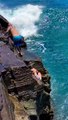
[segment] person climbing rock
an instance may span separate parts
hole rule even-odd
[[[18,50],[18,54],[22,56],[21,47],[26,46],[26,43],[24,42],[25,38],[21,35],[19,33],[14,26],[10,23],[8,25],[8,29],[7,27],[6,33],[10,31],[12,37],[12,41],[14,45],[17,49]]]

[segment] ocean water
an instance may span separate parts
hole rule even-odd
[[[12,24],[14,24],[21,34],[28,38],[27,41],[28,49],[32,51],[36,54],[40,56],[44,65],[48,70],[51,76],[51,83],[52,91],[51,93],[52,101],[54,108],[54,113],[55,115],[54,120],[68,120],[68,0],[28,0],[14,0],[14,2],[13,2],[6,0],[0,0],[0,14],[7,18]]]

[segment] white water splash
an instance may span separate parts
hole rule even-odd
[[[15,25],[17,29],[20,33],[21,34],[24,36],[29,37],[27,36],[36,35],[37,34],[38,28],[36,24],[35,23],[39,21],[41,13],[42,13],[42,6],[34,5],[30,5],[30,4],[22,6],[19,6],[15,8],[11,9],[8,8],[1,4],[0,5],[0,14],[2,15],[10,21],[8,22],[10,22]]]
[[[39,46],[39,47],[43,54],[44,52],[45,54],[46,48],[46,46],[45,48],[44,43],[38,42],[36,42],[36,45]]]

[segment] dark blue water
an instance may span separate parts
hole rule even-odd
[[[32,36],[30,37],[31,41],[30,40],[29,44],[27,40],[29,50],[33,50],[32,51],[40,56],[42,60],[44,65],[48,70],[52,78],[51,81],[52,86],[52,90],[51,94],[54,106],[55,112],[55,120],[68,120],[68,0],[61,0],[63,1],[57,0],[22,0],[14,0],[14,2],[9,1],[5,0],[0,1],[1,3],[6,5],[8,7],[12,9],[12,8],[20,5],[31,4],[36,5],[40,5],[44,6],[42,12],[42,13],[39,20],[36,24],[38,28],[38,34],[36,36]]]
[[[15,6],[23,4],[23,5],[26,4],[30,4],[28,3],[32,4],[36,5],[36,4],[48,6],[46,7],[54,7],[61,8],[59,7],[63,8],[67,8],[68,6],[68,0],[18,0],[10,1],[4,0],[0,0],[0,3],[6,4],[8,7],[15,7]]]

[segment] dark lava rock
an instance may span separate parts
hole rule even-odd
[[[8,39],[4,33],[4,35],[2,38],[2,32],[3,34],[9,22],[0,16],[0,22],[2,26],[2,28],[0,31],[0,36],[1,34],[0,41],[0,120],[2,119],[5,120],[52,120],[53,116],[53,111],[51,107],[50,96],[51,89],[50,80],[50,76],[48,72],[44,67],[39,57],[28,51],[27,50],[26,48],[21,49],[23,56],[20,57],[14,47],[12,51],[10,48],[10,44],[7,42],[4,41],[8,41],[9,37],[11,40],[11,38],[8,33]],[[32,76],[31,68],[35,68],[43,75],[42,80],[42,84],[39,85],[35,79]],[[5,29],[4,27],[5,25]]]

